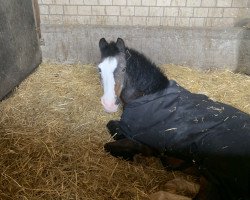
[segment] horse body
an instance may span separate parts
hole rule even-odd
[[[116,67],[108,66],[113,70],[108,70],[110,74],[101,73],[103,82],[109,78],[113,84],[104,84],[104,92],[113,89],[112,100],[113,107],[118,106],[118,102],[122,102],[124,106],[124,110],[120,121],[110,121],[107,126],[111,134],[117,141],[105,144],[105,149],[115,156],[120,156],[126,159],[132,159],[135,154],[139,153],[156,156],[165,155],[170,155],[181,159],[191,163],[194,162],[199,168],[201,173],[209,182],[209,187],[201,190],[196,199],[250,199],[250,116],[230,106],[210,100],[205,95],[193,94],[181,87],[173,81],[169,81],[158,68],[143,55],[126,47],[122,39],[118,39],[116,43],[112,42],[108,44],[105,39],[101,39],[99,44],[102,56],[102,61],[99,67],[102,71],[104,70],[101,66],[106,60],[112,58],[116,59]],[[108,108],[101,100],[106,111],[116,111]]]
[[[141,97],[128,104],[125,108],[121,117],[120,124],[120,131],[125,137],[148,146],[156,150],[159,155],[165,155],[178,158],[194,164],[199,167],[200,173],[207,178],[213,183],[213,189],[221,196],[225,199],[246,199],[249,194],[250,188],[250,146],[250,127],[248,115],[230,106],[210,100],[205,95],[193,94],[181,87],[171,80],[167,88],[159,92]],[[212,199],[222,199],[214,196]],[[216,188],[220,188],[219,192]]]

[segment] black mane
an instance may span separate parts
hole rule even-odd
[[[126,50],[127,58],[127,66],[126,71],[130,79],[130,85],[134,88],[139,92],[145,95],[151,94],[164,89],[167,87],[169,82],[168,79],[158,67],[152,62],[142,54],[133,49],[131,49],[127,48]]]

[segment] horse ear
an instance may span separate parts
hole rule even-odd
[[[108,47],[108,44],[105,38],[101,38],[99,42],[99,47],[101,50],[104,49],[107,45]]]
[[[118,38],[117,37],[116,45],[119,50],[119,51],[124,52],[125,52],[125,44],[123,40],[124,39]]]

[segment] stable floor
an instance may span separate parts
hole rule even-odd
[[[146,199],[149,194],[161,190],[166,182],[176,177],[182,177],[187,180],[196,181],[196,178],[179,172],[165,171],[157,158],[145,158],[138,156],[134,162],[129,162],[114,158],[103,150],[104,143],[111,140],[105,127],[107,122],[112,119],[119,119],[121,112],[114,114],[108,114],[104,112],[100,102],[102,91],[97,70],[94,66],[80,65],[57,65],[44,63],[17,88],[9,98],[0,103],[0,199],[89,199],[93,200],[114,199]],[[172,65],[166,65],[161,68],[170,79],[175,79],[181,85],[194,92],[205,94],[215,100],[230,104],[250,114],[250,77],[226,71],[199,71],[190,68]]]

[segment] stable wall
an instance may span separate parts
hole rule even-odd
[[[40,0],[39,3],[41,12],[41,16],[43,45],[42,47],[44,61],[48,60],[56,62],[74,63],[79,61],[85,63],[95,63],[99,61],[99,55],[98,42],[101,37],[114,40],[118,37],[123,38],[128,46],[143,52],[158,64],[168,63],[181,64],[204,68],[222,68],[226,67],[231,70],[243,69],[245,71],[250,71],[250,61],[249,22],[250,14],[249,10],[250,0],[59,0]]]
[[[237,22],[250,17],[249,8],[250,4],[250,0],[38,0],[40,7],[42,24],[59,24],[70,25],[74,24],[91,25],[110,25],[133,26],[165,26],[188,27],[233,27]]]
[[[109,40],[116,40],[117,36],[123,38],[127,45],[143,52],[157,64],[171,63],[199,67],[204,69],[213,68],[227,68],[230,70],[235,70],[239,68],[239,57],[242,56],[241,61],[244,66],[249,66],[250,61],[249,56],[250,52],[250,30],[240,28],[214,29],[201,29],[161,27],[123,27],[69,26],[65,27],[59,26],[47,26],[42,28],[44,28],[43,37],[46,38],[46,45],[42,47],[43,51],[44,60],[46,60],[63,63],[74,63],[80,61],[84,63],[97,63],[100,58],[98,43],[100,38],[105,37]]]

